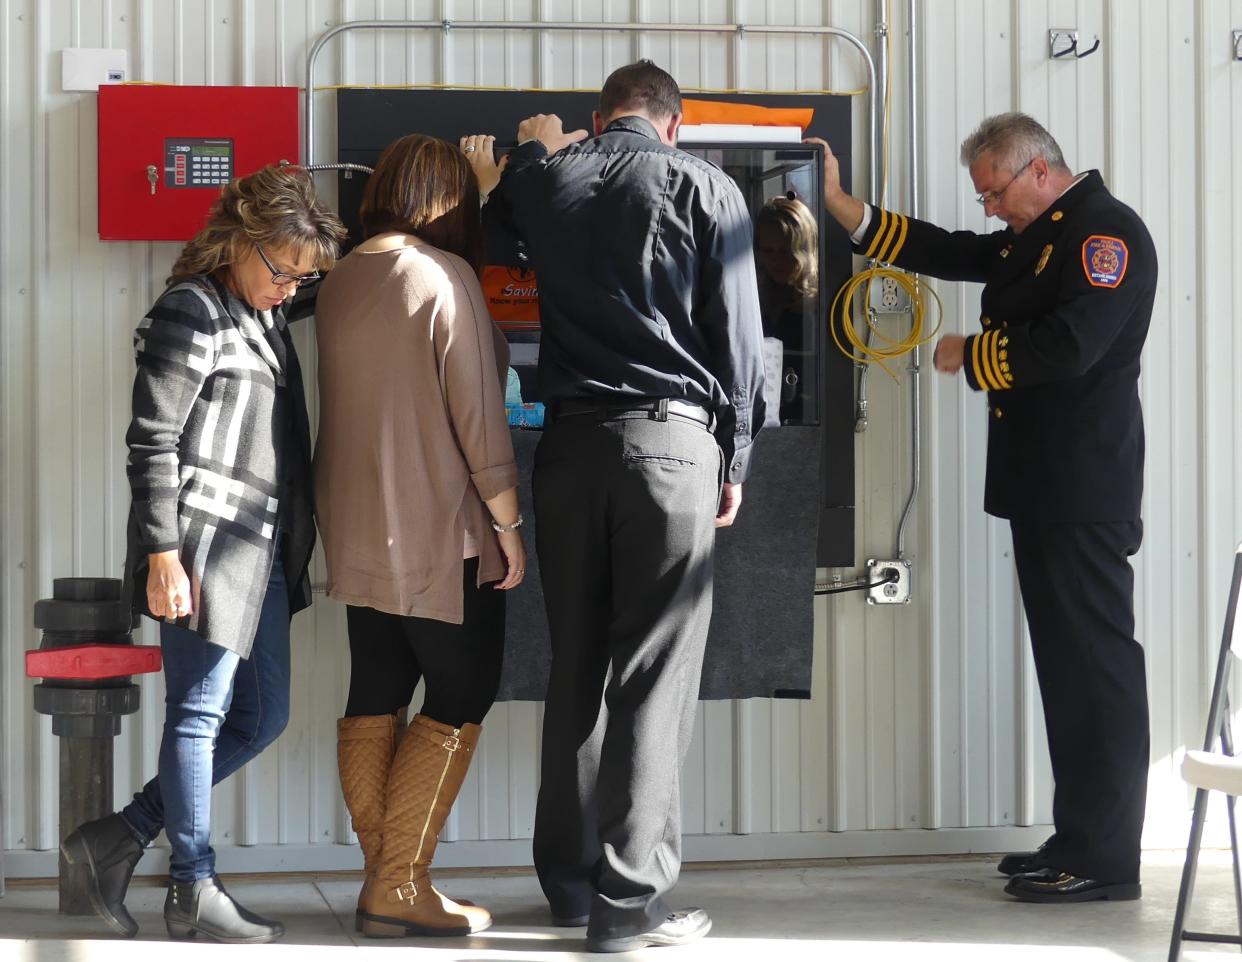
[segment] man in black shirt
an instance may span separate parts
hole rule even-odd
[[[587,949],[600,952],[685,943],[706,934],[712,922],[701,908],[672,913],[664,899],[680,870],[680,769],[692,732],[711,603],[714,528],[730,525],[738,509],[752,445],[764,418],[762,339],[749,214],[735,182],[713,165],[674,148],[681,117],[680,93],[672,76],[646,61],[615,70],[602,90],[591,140],[583,130],[563,134],[559,117],[541,114],[523,122],[501,178],[485,208],[485,221],[516,236],[538,277],[542,328],[538,378],[550,419],[536,454],[533,480],[538,550],[553,650],[545,714],[534,850],[537,871],[557,924],[588,925]],[[466,155],[490,153],[490,138],[465,138]]]

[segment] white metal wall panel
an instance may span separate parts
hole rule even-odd
[[[20,653],[35,642],[29,611],[57,575],[115,573],[122,562],[127,498],[124,467],[133,326],[160,289],[178,245],[99,243],[96,229],[95,96],[60,91],[58,51],[71,46],[126,47],[137,80],[189,84],[302,84],[308,48],[326,28],[356,20],[827,24],[854,32],[878,53],[871,0],[0,0],[0,763],[0,836],[10,875],[54,873],[57,748],[48,720],[34,716]],[[1242,346],[1231,319],[1242,311],[1242,190],[1233,174],[1242,158],[1242,65],[1231,62],[1230,30],[1242,27],[1242,0],[1009,0],[919,0],[923,214],[945,226],[987,227],[957,156],[958,144],[985,114],[1022,108],[1051,126],[1074,168],[1100,167],[1114,192],[1145,215],[1161,255],[1161,285],[1141,384],[1149,432],[1145,546],[1137,559],[1138,633],[1149,654],[1153,741],[1149,839],[1181,845],[1187,797],[1171,760],[1180,744],[1198,741],[1238,517]],[[981,513],[986,411],[982,398],[934,372],[922,351],[924,479],[907,547],[914,564],[914,604],[897,608],[868,608],[856,594],[817,600],[813,697],[809,702],[703,703],[683,783],[685,821],[691,857],[850,855],[1001,849],[1049,821],[1051,784],[1039,705],[1005,526]],[[667,65],[686,88],[855,91],[866,85],[857,55],[844,43],[812,37],[467,31],[351,32],[324,51],[315,77],[316,160],[333,154],[335,84],[441,84],[533,88],[597,88],[611,68],[645,55]],[[216,793],[214,826],[226,868],[340,868],[358,863],[335,772],[335,720],[344,701],[348,666],[342,609],[322,598],[295,622],[293,719],[280,742]],[[499,704],[446,834],[444,859],[485,864],[523,863],[533,825],[541,706]],[[858,437],[858,559],[891,556],[911,471],[910,372],[897,385],[877,370],[869,377],[870,427]],[[905,3],[892,3],[888,204],[909,209]],[[116,741],[118,804],[154,770],[160,734],[162,682],[143,679],[144,709]],[[978,318],[978,287],[939,282],[946,330],[972,331]],[[1047,60],[1047,28],[1073,25],[1101,50],[1078,63]],[[868,192],[865,97],[855,99],[854,188]],[[298,347],[313,386],[315,363],[311,331],[298,333]]]

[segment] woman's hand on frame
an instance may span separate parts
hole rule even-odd
[[[498,164],[494,156],[494,147],[495,137],[491,135],[476,134],[460,137],[459,147],[476,175],[481,197],[486,198],[498,183],[509,157],[504,156]]]

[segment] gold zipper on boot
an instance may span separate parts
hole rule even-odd
[[[414,857],[410,864],[410,879],[397,889],[398,897],[408,901],[412,905],[418,892],[414,879],[416,865],[419,863],[427,831],[430,825],[447,772],[452,762],[453,754],[460,745],[459,735],[462,729],[454,728],[451,735],[445,737],[443,747],[448,753],[438,781],[436,789],[429,805],[426,819],[420,835],[418,848]],[[411,891],[408,897],[402,893],[408,885]]]

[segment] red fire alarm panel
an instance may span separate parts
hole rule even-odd
[[[99,161],[99,235],[104,240],[187,240],[203,227],[209,208],[227,181],[280,161],[299,162],[298,88],[292,87],[246,87],[115,85],[100,87],[98,123]]]

